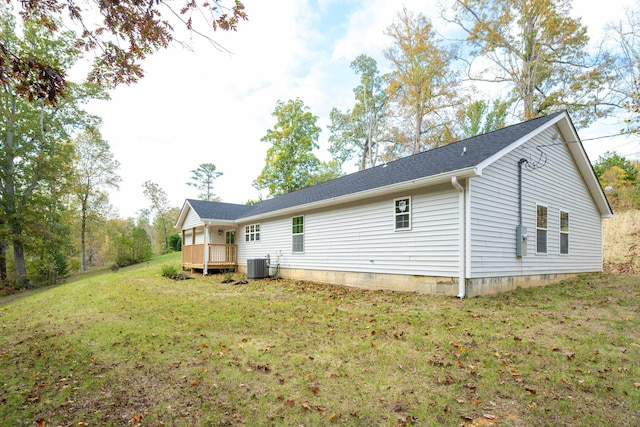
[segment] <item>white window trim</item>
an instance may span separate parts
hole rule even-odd
[[[303,215],[297,215],[293,217],[291,217],[292,233],[292,245],[291,249],[293,254],[303,254],[305,251],[305,229],[306,225],[305,216]],[[302,233],[294,233],[293,230],[293,220],[296,218],[302,218]],[[294,236],[302,236],[302,251],[295,251],[294,248],[294,244],[293,240]]]
[[[536,233],[536,255],[548,255],[549,251],[549,207],[544,204],[536,203],[535,217]],[[546,230],[546,252],[538,252],[538,239],[537,234],[538,230]],[[538,227],[538,222],[537,217],[538,207],[542,207],[546,208],[546,213],[547,223],[545,228]]]
[[[247,243],[260,242],[260,238],[262,231],[260,223],[254,223],[252,224],[248,224],[244,226],[244,243]],[[248,231],[252,225],[253,227],[254,225],[254,232]],[[251,236],[253,234],[254,238],[252,241],[249,237],[247,240],[247,236]],[[259,227],[259,229],[256,233],[255,229],[255,226]],[[256,237],[255,239],[256,235],[257,233],[257,239]]]
[[[560,209],[558,215],[558,235],[559,239],[558,246],[558,253],[562,256],[566,256],[570,255],[571,251],[570,250],[571,246],[570,244],[571,240],[570,236],[571,232],[571,218],[572,216],[569,210]],[[562,213],[566,213],[568,216],[568,231],[564,232],[562,230]],[[567,234],[567,253],[561,253],[562,241],[562,234]]]
[[[411,196],[406,196],[402,197],[394,198],[393,205],[394,214],[393,219],[393,227],[395,232],[411,231],[412,227],[412,212],[413,204]],[[405,228],[397,228],[397,219],[398,215],[404,215],[404,213],[400,214],[396,212],[396,202],[400,200],[409,200],[409,209],[408,213],[409,217],[409,226]]]

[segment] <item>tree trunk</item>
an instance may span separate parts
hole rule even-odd
[[[21,240],[21,235],[23,230],[19,222],[16,222],[11,225],[13,237],[12,242],[16,275],[16,286],[19,288],[29,288],[30,283],[27,277],[25,257],[24,254],[24,246]]]
[[[0,286],[2,286],[6,284],[7,280],[7,273],[6,252],[6,245],[4,241],[5,240],[0,240]]]
[[[412,154],[417,154],[421,152],[420,142],[421,140],[421,134],[422,122],[423,118],[422,109],[416,112],[415,133],[413,150]]]
[[[86,271],[86,248],[85,243],[86,229],[87,207],[87,203],[86,198],[83,198],[81,204],[81,271]]]
[[[29,283],[26,272],[26,267],[22,237],[23,229],[18,209],[15,191],[14,173],[15,165],[14,144],[13,137],[16,109],[16,98],[14,94],[12,101],[11,110],[7,118],[6,157],[6,176],[2,187],[6,219],[11,235],[11,242],[14,250],[13,252],[16,275],[16,283],[18,287],[27,287]]]

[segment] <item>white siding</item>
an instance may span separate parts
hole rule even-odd
[[[560,273],[571,273],[600,271],[602,267],[602,246],[601,217],[578,171],[565,143],[551,140],[556,129],[549,129],[485,169],[482,176],[471,180],[470,237],[471,278]],[[546,156],[546,162],[534,170],[529,170],[524,164],[522,176],[523,198],[523,225],[528,228],[527,255],[520,258],[515,256],[515,229],[518,222],[518,161],[524,157],[534,164],[539,155],[537,145]],[[548,206],[548,234],[547,255],[536,255],[536,204]],[[570,211],[569,255],[560,255],[559,238],[559,210]]]
[[[189,208],[189,211],[183,223],[182,228],[184,230],[203,225],[203,222],[193,209]]]
[[[270,255],[273,262],[280,253],[280,265],[284,268],[419,275],[457,277],[459,253],[459,231],[458,192],[450,185],[438,187],[427,193],[415,194],[392,194],[387,197],[333,209],[299,212],[292,215],[261,222],[261,240],[257,242],[244,242],[244,224],[239,224],[237,240],[239,263],[245,265],[247,258],[260,258]],[[412,230],[394,231],[394,198],[411,196]],[[304,253],[292,253],[292,216],[304,215]]]
[[[192,230],[190,229],[186,229],[184,235],[184,239],[183,246],[188,246],[192,245]]]

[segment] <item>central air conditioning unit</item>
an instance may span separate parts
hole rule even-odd
[[[260,258],[256,259],[247,259],[247,279],[260,279],[268,277],[269,270],[266,258]]]

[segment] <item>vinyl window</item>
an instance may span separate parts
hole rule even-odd
[[[395,212],[395,230],[407,230],[411,229],[411,197],[405,197],[394,200]]]
[[[560,211],[560,254],[569,254],[569,212],[564,211]]]
[[[258,241],[260,240],[260,224],[251,224],[253,225],[249,225],[245,226],[245,241],[247,242]]]
[[[540,254],[547,254],[547,229],[548,223],[547,210],[547,206],[537,205],[536,226],[537,235],[536,236],[537,249],[536,252]]]
[[[292,217],[292,252],[296,253],[300,253],[304,252],[304,217],[302,216]]]

